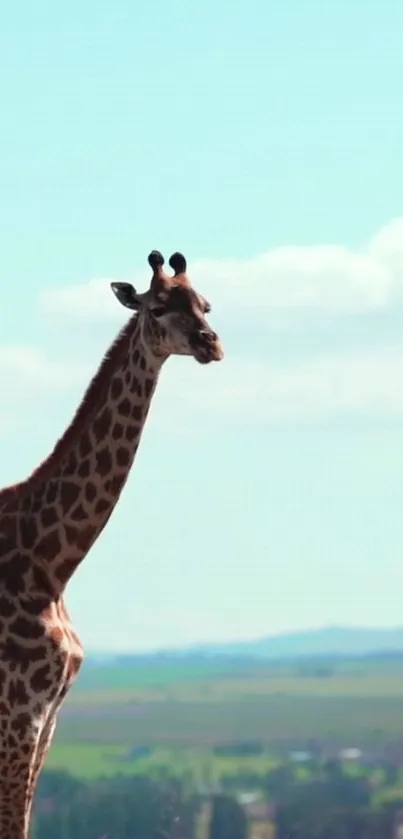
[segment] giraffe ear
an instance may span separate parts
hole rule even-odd
[[[141,299],[134,288],[130,283],[122,282],[111,282],[111,288],[117,298],[122,305],[133,310],[139,310],[141,303]]]

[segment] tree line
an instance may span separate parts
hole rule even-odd
[[[36,804],[32,839],[202,839],[250,839],[253,816],[242,803],[240,792],[246,782],[245,773],[240,773],[236,785],[237,775],[232,776],[231,784],[223,784],[220,790],[208,793],[197,789],[188,777],[172,777],[167,770],[154,778],[141,775],[127,776],[123,775],[87,782],[79,781],[66,772],[45,771],[41,778]],[[399,790],[399,771],[378,773],[376,784],[373,774],[363,771],[348,772],[339,760],[332,760],[300,771],[287,762],[277,766],[263,776],[255,779],[254,786],[267,806],[267,820],[271,819],[274,839],[398,839],[398,824],[403,822],[403,789]],[[203,822],[204,834],[200,830],[200,818],[208,810],[208,819]]]

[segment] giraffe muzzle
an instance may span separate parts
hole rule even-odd
[[[201,329],[196,332],[192,340],[192,346],[195,359],[200,363],[207,364],[213,361],[221,361],[224,355],[220,341],[217,335],[213,330],[207,329]]]

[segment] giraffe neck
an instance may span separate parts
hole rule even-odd
[[[134,316],[123,330],[94,378],[74,419],[50,456],[26,482],[13,489],[19,515],[13,517],[13,526],[17,520],[18,533],[12,532],[10,538],[12,547],[20,546],[25,556],[32,557],[40,563],[47,576],[53,592],[60,593],[105,526],[119,498],[136,454],[163,360],[147,355],[141,336],[139,323]],[[8,503],[11,491],[6,489],[0,496],[0,524],[6,524]],[[1,513],[2,499],[6,502]]]

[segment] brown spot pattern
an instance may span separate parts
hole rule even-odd
[[[37,538],[37,528],[36,519],[32,516],[26,516],[21,519],[20,526],[21,540],[22,544],[25,549],[30,549],[34,544]]]
[[[79,477],[84,478],[85,478],[89,477],[90,473],[90,464],[89,460],[83,460],[80,464],[78,468],[78,473]]]
[[[92,482],[88,482],[85,487],[85,496],[87,501],[91,503],[92,502],[93,502],[97,495],[97,491],[95,486]]]
[[[59,565],[57,565],[54,571],[56,578],[62,583],[66,583],[70,578],[74,572],[81,560],[81,558],[76,557],[67,557],[62,560]]]
[[[3,556],[11,551],[15,548],[17,541],[17,523],[15,518],[10,516],[4,516],[1,522],[0,539],[0,556]]]
[[[139,427],[134,425],[132,425],[127,427],[126,432],[126,438],[129,442],[133,442],[139,434]]]
[[[65,526],[65,530],[66,538],[69,544],[75,544],[78,535],[78,531],[77,527],[74,527],[66,524]]]
[[[80,494],[81,489],[80,485],[72,481],[63,481],[61,485],[60,501],[64,512],[67,513],[76,502]]]
[[[26,688],[24,681],[20,678],[11,678],[8,686],[7,697],[8,702],[12,705],[19,704],[21,705],[28,704],[29,700],[29,695]]]
[[[125,479],[125,475],[117,475],[112,478],[107,480],[105,483],[105,490],[112,495],[117,495],[121,489]]]
[[[61,550],[61,546],[59,534],[57,530],[54,530],[45,534],[35,547],[35,554],[39,557],[50,560],[57,556]]]
[[[0,578],[6,586],[9,593],[15,596],[17,596],[25,590],[25,576],[29,569],[31,564],[30,558],[26,555],[17,552],[7,560],[3,560],[0,564]]]
[[[36,669],[33,673],[30,680],[30,684],[31,688],[35,693],[44,692],[44,693],[48,691],[52,684],[51,676],[51,672],[48,664],[44,664]]]
[[[121,395],[123,391],[123,383],[120,377],[115,376],[111,384],[111,395],[113,400],[117,400]]]
[[[46,497],[48,504],[54,504],[57,498],[58,488],[58,484],[55,480],[51,481],[48,482]]]
[[[11,617],[15,612],[15,606],[13,602],[8,598],[4,595],[0,596],[0,616],[6,618]],[[1,674],[1,669],[0,672]]]
[[[87,518],[87,514],[81,504],[79,504],[71,513],[71,519],[75,521],[82,521],[86,519]]]
[[[42,525],[46,528],[51,526],[55,524],[58,519],[58,515],[56,509],[53,507],[45,507],[41,512],[41,517]]]
[[[23,609],[29,614],[35,616],[40,616],[49,603],[49,594],[40,591],[40,593],[36,592],[35,594],[21,600],[21,604]]]
[[[79,549],[84,552],[89,550],[97,533],[97,528],[92,525],[88,525],[80,531],[76,539],[76,544]]]
[[[130,454],[129,450],[123,447],[118,447],[116,454],[116,461],[119,467],[123,468],[128,466],[130,462]]]
[[[86,458],[91,453],[92,449],[91,441],[90,441],[88,433],[83,433],[80,439],[79,446],[79,454],[82,459]]]
[[[49,578],[43,565],[35,563],[32,568],[32,580],[34,591],[47,594],[48,598],[53,594]]]
[[[23,614],[18,614],[9,626],[9,631],[23,639],[37,639],[43,637],[44,633],[44,627],[36,621],[28,618]]]
[[[130,400],[126,397],[118,404],[117,409],[118,411],[122,416],[126,417],[130,416],[131,410],[131,404]]]
[[[105,438],[109,431],[112,419],[112,415],[110,410],[108,406],[106,406],[98,417],[94,420],[93,425],[93,432],[98,443]]]
[[[112,432],[112,436],[114,440],[118,440],[122,438],[124,432],[124,428],[122,424],[117,422],[116,422],[113,427]]]
[[[68,459],[66,468],[65,473],[68,474],[73,474],[76,472],[77,468],[77,459],[75,451],[72,451]]]
[[[148,399],[151,395],[154,385],[154,381],[151,379],[146,379],[145,384],[145,394]]]
[[[101,515],[111,508],[110,507],[110,502],[103,498],[100,498],[97,503],[95,507],[95,512],[97,515]]]
[[[96,453],[96,468],[98,473],[103,477],[104,477],[111,472],[113,464],[109,448],[105,447]]]

